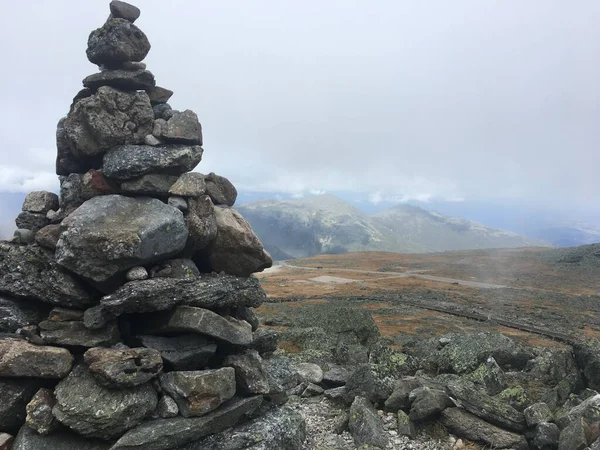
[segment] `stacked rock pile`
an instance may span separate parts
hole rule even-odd
[[[60,196],[44,191],[29,194],[16,221],[18,229],[12,242],[0,242],[0,433],[0,449],[9,449],[15,432],[14,449],[175,449],[240,422],[258,411],[264,395],[272,392],[260,355],[275,350],[275,333],[260,330],[253,309],[266,298],[256,279],[250,275],[272,265],[271,258],[242,216],[232,208],[237,198],[236,188],[224,177],[191,172],[202,159],[202,128],[194,111],[175,111],[167,103],[173,92],[157,86],[153,75],[142,62],[151,48],[146,36],[134,23],[141,13],[135,6],[113,0],[107,22],[88,37],[87,57],[102,70],[82,80],[85,88],[77,94],[66,117],[58,122],[56,171],[60,180]]]

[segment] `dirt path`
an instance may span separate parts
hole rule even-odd
[[[356,269],[350,269],[332,268],[320,269],[313,267],[298,266],[286,262],[282,262],[281,265],[286,267],[305,270],[316,271],[328,270],[329,271],[358,273],[384,275],[391,275],[388,277],[382,277],[381,280],[395,278],[406,278],[410,277],[419,278],[432,281],[443,282],[451,284],[456,284],[473,287],[487,289],[500,289],[509,287],[510,286],[462,280],[451,278],[422,274],[421,271],[389,272],[368,271]]]

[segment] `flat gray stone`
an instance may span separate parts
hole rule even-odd
[[[157,350],[146,348],[118,349],[116,348],[97,348],[88,349],[84,355],[84,360],[88,367],[90,372],[92,372],[100,383],[110,387],[131,387],[141,385],[157,377],[162,370],[163,366],[162,358]]]
[[[140,9],[128,3],[122,1],[116,0],[112,0],[109,5],[111,14],[114,18],[121,18],[126,20],[132,23],[136,21],[139,17],[141,13]]]
[[[353,437],[355,445],[359,447],[364,445],[378,447],[383,449],[387,448],[389,441],[389,436],[387,432],[384,428],[382,420],[377,414],[372,405],[364,398],[360,397],[356,397],[350,408],[349,430]]]
[[[127,193],[165,197],[169,195],[169,191],[172,185],[178,180],[178,176],[157,174],[147,174],[138,179],[127,181],[122,183],[121,186],[122,191]]]
[[[204,369],[208,361],[215,353],[217,349],[217,345],[212,341],[206,338],[196,334],[186,334],[171,337],[143,335],[132,338],[132,342],[141,346],[159,351],[164,363],[170,370],[183,371],[188,371]]]
[[[147,90],[147,92],[153,105],[163,104],[167,103],[173,94],[173,91],[159,86],[155,86]]]
[[[262,363],[262,359],[256,350],[246,350],[245,352],[233,355],[228,355],[223,362],[223,366],[232,367],[235,371],[235,378],[239,392],[250,394],[268,394],[270,391],[268,376]]]
[[[99,196],[87,201],[62,222],[63,232],[57,245],[56,258],[58,263],[83,277],[99,282],[104,281],[118,273],[139,265],[144,265],[156,260],[174,255],[184,248],[188,234],[182,213],[178,210],[156,199],[142,197],[134,198],[117,195]]]
[[[27,426],[23,426],[16,437],[13,445],[12,450],[109,450],[112,444],[95,439],[88,439],[67,430],[62,429],[54,432],[46,436],[42,436]]]
[[[36,232],[48,225],[50,222],[44,213],[34,213],[26,211],[22,211],[15,220],[15,223],[18,229],[26,229],[31,231]]]
[[[38,302],[24,299],[18,300],[0,295],[0,332],[14,333],[20,328],[27,325],[37,324],[47,316],[49,310],[48,306]]]
[[[40,346],[34,345],[22,340],[10,339],[0,339],[0,377],[15,377],[38,378],[60,379],[67,375],[71,369],[73,362],[73,357],[68,350],[61,348],[49,346]]]
[[[114,69],[116,70],[107,70],[90,75],[83,80],[84,87],[95,90],[102,86],[109,86],[126,91],[133,90],[144,90],[149,89],[155,85],[154,75],[149,70],[137,70],[135,71]]]
[[[205,194],[206,189],[206,185],[203,174],[196,172],[189,172],[180,176],[178,180],[172,186],[169,191],[170,194],[183,197],[198,197]]]
[[[161,129],[161,137],[170,142],[200,145],[204,144],[203,143],[201,123],[200,125],[197,115],[192,110],[186,110],[182,112],[175,112],[172,117],[168,119],[166,126]]]

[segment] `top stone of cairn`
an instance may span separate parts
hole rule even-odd
[[[113,0],[110,4],[110,11],[113,18],[121,18],[133,23],[138,19],[141,13],[140,9],[135,6],[125,2],[117,0]]]

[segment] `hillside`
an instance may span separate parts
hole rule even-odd
[[[454,250],[497,248],[510,248],[541,245],[546,245],[544,241],[528,238],[512,233],[487,227],[481,224],[462,219],[452,218],[414,206],[400,205],[372,216],[368,215],[346,202],[332,195],[327,194],[302,199],[262,201],[239,206],[239,210],[247,219],[275,259],[287,259],[291,257],[303,257],[324,253],[339,253],[361,251],[383,251],[421,253]]]

